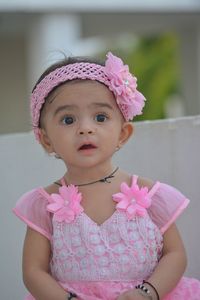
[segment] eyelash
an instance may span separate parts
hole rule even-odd
[[[70,115],[65,115],[67,116],[62,117],[60,120],[62,124],[67,125],[68,125],[68,126],[73,124],[76,120],[76,118],[75,117]],[[110,118],[109,117],[106,113],[101,112],[103,113],[99,113],[95,114],[94,120],[99,123],[103,123]],[[102,121],[98,121],[97,118],[99,116],[103,116],[104,118],[104,120]],[[71,122],[67,123],[66,122],[65,123],[66,119],[71,119]]]
[[[95,119],[98,123],[102,123],[106,121],[106,119],[107,121],[109,117],[108,116],[106,113],[98,113],[95,115]],[[99,121],[96,119],[98,116],[102,116],[105,117],[104,121],[103,122]]]
[[[76,119],[74,116],[67,115],[61,118],[61,123],[65,125],[69,125],[73,124]],[[63,122],[68,118],[69,120],[69,118],[73,121],[71,123],[67,123]]]

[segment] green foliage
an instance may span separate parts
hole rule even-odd
[[[147,99],[143,115],[135,118],[134,120],[148,120],[165,118],[164,105],[170,96],[179,92],[179,73],[178,75],[179,64],[177,52],[178,52],[178,39],[174,34],[169,33],[159,36],[153,36],[141,38],[136,46],[134,44],[129,50],[115,49],[111,50],[115,54],[120,56],[126,64],[128,64],[131,72],[138,78],[138,90],[142,92]]]

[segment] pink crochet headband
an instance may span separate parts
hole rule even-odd
[[[87,79],[99,81],[107,86],[114,93],[118,106],[122,113],[126,121],[131,120],[134,116],[142,114],[142,110],[145,103],[145,98],[137,89],[137,78],[131,74],[127,65],[124,65],[121,59],[115,56],[110,52],[109,52],[104,66],[92,63],[82,62],[74,63],[63,66],[51,72],[38,83],[31,96],[31,112],[33,128],[36,138],[39,142],[40,138],[40,130],[39,126],[40,112],[47,96],[52,91],[54,87],[58,86],[62,83],[70,80],[79,79]]]

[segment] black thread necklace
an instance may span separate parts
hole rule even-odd
[[[81,186],[85,186],[97,183],[98,182],[106,183],[110,183],[112,182],[108,179],[111,179],[115,177],[114,174],[118,171],[119,167],[116,167],[112,172],[112,173],[98,180],[86,183],[80,184],[76,184],[74,185],[79,187]],[[58,182],[53,182],[56,184],[60,186],[63,186]]]

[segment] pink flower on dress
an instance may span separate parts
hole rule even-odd
[[[51,203],[47,205],[47,210],[52,213],[54,214],[53,219],[56,221],[60,222],[64,221],[67,223],[69,223],[73,221],[77,215],[78,215],[83,211],[83,207],[80,204],[82,197],[81,193],[78,192],[78,188],[77,187],[73,185],[68,185],[70,186],[63,186],[59,188],[59,194],[54,193],[53,195],[52,193],[50,199]]]
[[[141,216],[145,216],[147,212],[146,209],[147,208],[151,206],[151,199],[148,194],[148,189],[147,187],[143,187],[139,188],[138,184],[133,181],[130,187],[125,183],[122,183],[120,188],[121,192],[113,195],[113,200],[117,202],[116,209],[119,211],[125,211],[129,220],[134,218],[135,215]]]
[[[109,88],[115,94],[117,103],[121,109],[124,116],[127,121],[131,119],[136,115],[142,114],[142,110],[144,106],[146,98],[137,90],[137,81],[136,77],[132,75],[129,71],[129,67],[126,65],[124,65],[121,59],[115,56],[110,52],[107,55],[107,59],[105,65],[105,72],[108,77],[110,81]]]

